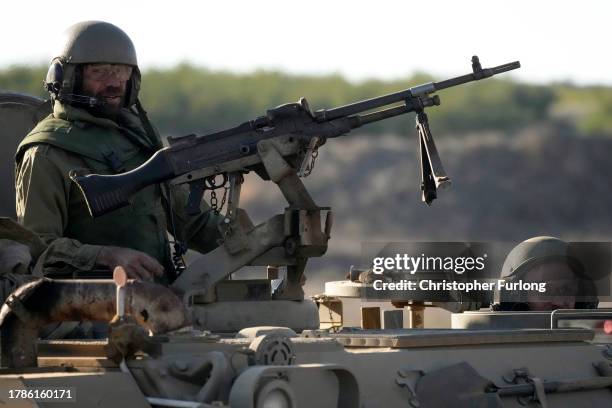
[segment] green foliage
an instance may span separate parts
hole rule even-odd
[[[578,87],[567,85],[557,85],[557,97],[552,110],[556,115],[561,117],[570,118],[581,132],[588,135],[612,135],[612,88],[600,86],[590,87]]]
[[[487,80],[486,84],[481,82],[468,84],[462,87],[452,88],[441,92],[442,96],[442,104],[439,109],[433,110],[430,116],[435,122],[436,128],[457,132],[463,132],[487,129],[512,130],[519,127],[523,127],[532,123],[546,120],[550,106],[554,100],[554,92],[548,87],[522,84],[501,80]]]
[[[407,88],[434,79],[422,73],[401,80],[385,81],[372,79],[353,83],[336,74],[322,76],[292,75],[280,72],[260,70],[245,74],[217,71],[182,63],[170,69],[152,69],[144,72],[141,97],[154,122],[164,134],[177,135],[192,133],[200,134],[232,126],[264,114],[268,108],[307,97],[312,109],[330,108]],[[568,120],[585,134],[612,134],[612,89],[604,87],[583,88],[566,85],[531,85],[499,79],[489,79],[481,82],[468,84],[440,92],[442,105],[428,111],[436,134],[458,134],[486,129],[494,129],[508,132],[538,122],[561,118]],[[42,86],[46,67],[13,66],[0,71],[0,89],[23,92],[42,97],[46,96]],[[368,132],[410,134],[413,127],[413,115],[407,115],[368,126]]]
[[[19,65],[17,66],[12,66],[4,70],[0,70],[0,90],[13,91],[29,94],[34,96],[45,97],[48,95],[44,89],[43,82],[46,74],[47,68],[42,66],[32,67]]]

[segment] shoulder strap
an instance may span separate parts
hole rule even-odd
[[[78,126],[78,122],[70,122],[50,116],[44,119],[36,125],[34,129],[22,140],[17,149],[15,157],[16,162],[20,162],[25,151],[33,145],[43,143],[49,144],[67,151],[104,163],[108,161],[106,157],[110,151],[104,149],[98,144],[92,143],[91,136]]]
[[[148,137],[155,147],[157,149],[161,149],[163,146],[161,139],[158,133],[152,125],[148,118],[147,113],[144,109],[139,99],[136,99],[136,102],[135,102],[138,115],[141,121],[143,127]]]

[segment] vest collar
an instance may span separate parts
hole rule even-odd
[[[139,117],[134,113],[127,109],[123,108],[117,117],[117,121],[106,118],[96,117],[84,109],[77,108],[60,102],[56,100],[54,106],[53,113],[53,117],[71,122],[81,122],[95,125],[103,128],[116,129],[122,131],[135,142],[139,145],[149,149],[155,150],[158,148],[156,144],[151,142],[143,127]]]
[[[114,121],[107,118],[96,117],[83,109],[76,108],[72,106],[64,104],[56,100],[54,106],[53,117],[71,122],[81,122],[90,123],[101,127],[110,128],[117,128],[120,126]]]

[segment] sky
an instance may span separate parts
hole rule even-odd
[[[94,2],[67,0],[60,2],[21,0],[4,4],[0,33],[0,69],[14,64],[48,63],[64,30],[75,22],[94,19],[108,21],[119,26],[130,35],[135,44],[141,69],[169,67],[184,61],[214,69],[247,72],[258,69],[274,69],[294,73],[317,74],[340,73],[352,80],[370,78],[389,79],[405,77],[417,71],[428,72],[440,78],[464,74],[471,70],[470,57],[477,54],[485,68],[520,59],[523,67],[511,75],[523,81],[542,83],[569,81],[579,84],[612,84],[612,55],[610,51],[612,2],[605,0],[557,1],[436,0],[407,1],[380,0],[372,1],[310,0],[306,1],[254,0],[133,2],[110,0]]]

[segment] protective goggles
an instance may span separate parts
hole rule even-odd
[[[110,79],[115,78],[120,81],[127,81],[131,76],[133,69],[131,66],[119,64],[92,64],[84,66],[84,73],[88,76],[94,80],[99,81],[105,81]]]

